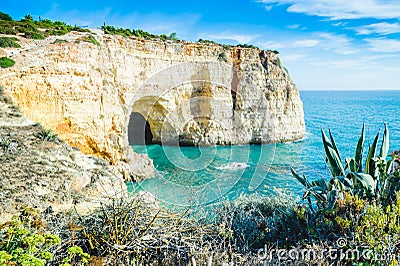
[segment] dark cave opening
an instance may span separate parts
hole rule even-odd
[[[153,136],[149,122],[146,119],[142,114],[135,112],[133,112],[130,117],[129,121],[128,132],[128,140],[130,145],[145,145],[152,144],[153,142]]]
[[[236,105],[237,95],[235,90],[231,89],[231,94],[233,106],[232,105],[232,110],[235,111],[236,109]]]

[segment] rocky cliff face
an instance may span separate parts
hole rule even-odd
[[[93,156],[83,154],[56,138],[49,141],[41,139],[42,126],[25,118],[16,106],[12,104],[11,100],[3,94],[0,88],[0,223],[9,220],[17,211],[17,207],[34,207],[42,211],[51,206],[54,211],[68,210],[74,206],[80,213],[90,211],[101,203],[113,198],[119,198],[127,195],[127,188],[121,175],[116,175],[109,169],[108,162]]]
[[[228,48],[218,45],[181,42],[177,43],[146,40],[107,35],[98,32],[95,36],[101,46],[82,41],[85,33],[73,33],[60,37],[51,37],[41,41],[21,39],[22,48],[6,51],[16,62],[14,67],[0,70],[0,84],[28,118],[54,130],[62,139],[84,152],[106,159],[119,169],[138,180],[153,174],[152,162],[147,156],[134,153],[128,142],[129,132],[135,125],[130,118],[132,113],[139,113],[147,120],[152,136],[152,141],[173,144],[202,145],[277,142],[296,140],[302,138],[305,132],[302,104],[298,91],[276,53],[254,49],[232,47]]]

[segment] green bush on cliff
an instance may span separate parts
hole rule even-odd
[[[0,60],[0,67],[5,68],[11,67],[14,66],[15,62],[15,61],[9,58],[5,57],[1,57]]]
[[[196,42],[201,43],[217,44],[216,43],[216,42],[210,40],[204,39],[200,39]]]
[[[218,60],[221,61],[227,62],[228,61],[227,56],[225,52],[223,52],[218,55]]]
[[[274,63],[276,66],[281,67],[282,63],[281,65],[281,62],[279,58],[276,58],[274,61]]]
[[[37,137],[43,141],[47,141],[50,142],[54,141],[58,139],[57,135],[53,133],[51,129],[48,129],[42,128],[40,132],[37,135]]]
[[[17,43],[18,39],[14,37],[0,37],[0,47],[3,48],[9,48],[7,47],[14,48],[20,48],[20,45]]]
[[[56,246],[60,244],[60,238],[54,235],[44,233],[38,228],[42,225],[39,221],[39,213],[27,208],[23,210],[20,216],[16,216],[9,222],[0,225],[0,262],[4,265],[45,265],[46,261],[51,260],[52,256],[51,250]]]
[[[236,47],[247,48],[255,49],[259,49],[259,47],[253,45],[245,44],[239,44],[237,45],[236,46]]]
[[[57,35],[63,35],[69,32],[73,31],[86,32],[91,32],[87,29],[84,29],[80,27],[68,25],[66,23],[58,21],[53,21],[46,19],[37,21],[33,19],[29,14],[19,21],[7,20],[0,20],[0,34],[6,34],[15,35],[19,33],[24,35],[24,37],[34,39],[42,39],[48,36]]]
[[[1,12],[0,13],[0,20],[11,21],[12,21],[12,17],[8,14]]]
[[[81,42],[82,41],[86,42],[91,43],[97,46],[100,46],[100,44],[93,36],[89,34],[90,35],[84,36],[86,37],[81,38]]]
[[[125,28],[117,28],[113,26],[106,25],[104,24],[101,28],[105,34],[115,34],[120,35],[126,37],[134,36],[137,37],[151,40],[158,39],[164,41],[169,40],[174,41],[178,41],[177,34],[174,32],[169,35],[164,34],[158,35],[147,32],[140,29],[132,29],[132,30]]]
[[[61,251],[64,245],[69,246],[69,243],[62,243],[59,236],[47,232],[39,211],[26,207],[22,207],[18,216],[14,216],[11,221],[0,224],[0,265],[16,265],[43,266],[52,263],[55,253]],[[62,254],[62,266],[70,266],[74,261],[75,265],[84,265],[90,261],[90,255],[84,252],[81,247],[73,245],[66,249],[66,254]]]

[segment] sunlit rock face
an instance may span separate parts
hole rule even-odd
[[[68,42],[55,42],[56,36],[40,41],[21,39],[22,48],[6,51],[16,62],[14,67],[0,70],[1,78],[0,83],[29,119],[42,123],[46,127],[53,129],[62,139],[84,152],[106,159],[120,171],[137,180],[152,176],[154,171],[153,163],[147,156],[134,153],[130,144],[153,143],[176,145],[224,145],[254,143],[270,143],[296,140],[304,136],[305,130],[303,110],[298,91],[276,53],[257,49],[233,47],[229,48],[218,45],[181,42],[175,43],[107,35],[98,32],[95,36],[101,46],[79,41],[85,33],[71,33],[57,38]]]

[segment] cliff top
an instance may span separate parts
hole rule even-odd
[[[52,21],[48,19],[40,19],[39,21],[35,21],[29,14],[19,21],[14,20],[8,15],[1,12],[0,19],[0,34],[20,36],[26,38],[39,40],[51,36],[61,36],[73,31],[80,32],[98,34],[102,33],[106,34],[119,35],[125,37],[166,42],[176,42],[197,44],[222,46],[226,49],[233,47],[256,49],[260,48],[250,44],[244,44],[230,45],[217,43],[211,40],[200,39],[196,42],[187,41],[178,39],[176,33],[171,33],[170,35],[162,34],[158,35],[147,32],[140,29],[134,29],[120,28],[105,24],[99,28],[95,29],[90,29],[77,26],[68,25],[64,22],[58,21]],[[274,51],[268,50],[274,53],[278,54],[279,52],[275,50]],[[96,44],[96,39],[91,40]],[[3,47],[0,41],[0,47]]]

